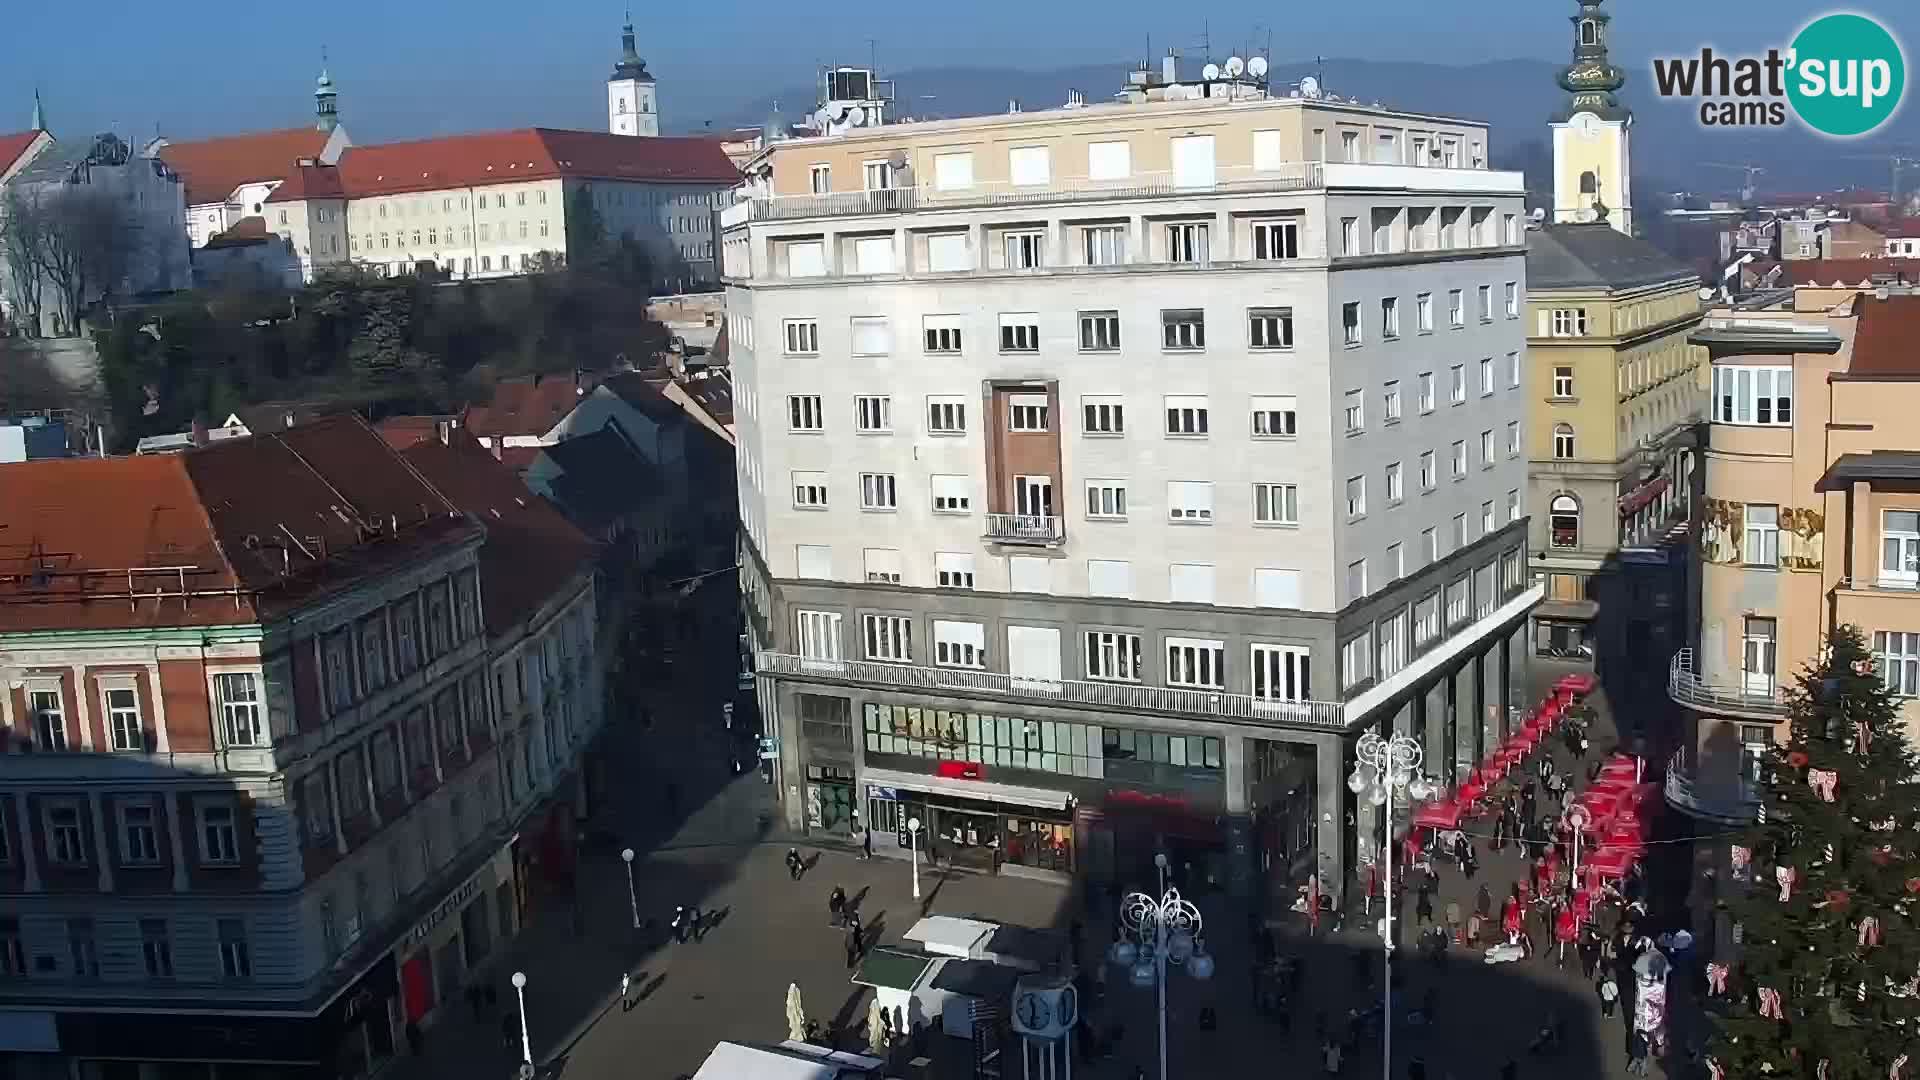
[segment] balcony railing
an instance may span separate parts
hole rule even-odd
[[[1345,727],[1346,709],[1341,702],[1275,701],[1229,692],[1075,680],[1044,680],[986,671],[863,661],[821,660],[792,654],[757,652],[755,669],[762,673],[833,682],[982,696],[1044,704],[1084,706],[1105,710],[1245,721],[1258,724],[1338,730]]]
[[[1760,786],[1743,772],[1736,769],[1733,775],[1719,779],[1700,776],[1697,766],[1686,763],[1684,752],[1676,752],[1669,762],[1665,779],[1665,797],[1669,804],[1691,816],[1723,824],[1746,824],[1756,820],[1762,801]]]
[[[1064,519],[1056,516],[995,513],[987,513],[985,537],[995,542],[1016,544],[1057,545],[1064,541]]]
[[[1704,712],[1762,717],[1771,721],[1786,716],[1787,706],[1783,692],[1777,685],[1767,691],[1754,691],[1743,685],[1710,684],[1695,671],[1693,649],[1682,649],[1676,653],[1670,665],[1669,680],[1669,697],[1678,704]]]

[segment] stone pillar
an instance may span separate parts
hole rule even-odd
[[[1459,731],[1460,721],[1458,668],[1447,670],[1443,681],[1446,705],[1444,733],[1443,756],[1437,764],[1430,764],[1429,772],[1438,777],[1440,783],[1449,786],[1456,782],[1459,756]]]
[[[102,797],[98,792],[87,795],[93,834],[95,851],[99,869],[97,883],[98,890],[103,893],[111,893],[115,885],[112,869],[111,847],[107,822],[103,807]]]
[[[1223,738],[1226,823],[1228,847],[1227,883],[1230,895],[1243,901],[1251,895],[1254,881],[1254,861],[1252,828],[1248,810],[1247,775],[1247,739],[1238,737]]]
[[[1343,807],[1351,796],[1346,786],[1346,769],[1343,737],[1336,733],[1325,733],[1314,740],[1316,800],[1316,867],[1325,888],[1331,891],[1336,907],[1343,905],[1347,868],[1345,864],[1345,822]]]
[[[160,797],[164,805],[172,863],[171,887],[174,892],[187,892],[190,886],[187,858],[181,821],[182,809],[177,794],[169,790]]]
[[[26,892],[40,892],[41,884],[35,848],[23,824],[32,821],[28,811],[28,803],[26,794],[15,794],[12,799],[13,805],[10,822],[22,825],[14,830],[23,865],[23,885]]]
[[[1513,635],[1509,633],[1501,638],[1498,664],[1499,690],[1498,730],[1501,744],[1511,735],[1512,665]],[[1527,624],[1522,622],[1522,629]]]
[[[1475,653],[1473,660],[1473,708],[1472,712],[1473,742],[1471,765],[1476,766],[1485,759],[1487,751],[1488,707],[1488,696],[1486,690],[1487,664],[1485,650]]]

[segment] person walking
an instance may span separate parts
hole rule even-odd
[[[1619,988],[1614,974],[1610,969],[1602,972],[1596,991],[1600,1001],[1602,1016],[1611,1018],[1614,1014],[1619,1000]]]
[[[1418,891],[1416,901],[1416,925],[1424,925],[1433,923],[1434,912],[1431,889],[1430,885],[1423,883]]]
[[[1594,978],[1599,956],[1600,938],[1590,923],[1582,930],[1578,949],[1583,978],[1590,980]]]
[[[843,917],[846,912],[847,897],[843,888],[836,884],[830,894],[828,902],[831,925],[838,927],[842,925]]]
[[[804,862],[796,848],[790,848],[785,857],[785,862],[790,875],[790,880],[799,881],[804,871]]]
[[[1457,901],[1448,901],[1443,912],[1448,935],[1457,939],[1462,926],[1462,909]]]
[[[1554,932],[1557,943],[1556,958],[1556,966],[1564,971],[1568,949],[1576,943],[1577,925],[1571,906],[1560,906],[1554,921]]]
[[[870,861],[873,853],[873,843],[872,828],[867,828],[862,831],[862,857],[863,861]]]
[[[1492,896],[1489,886],[1485,883],[1481,883],[1476,891],[1474,905],[1475,913],[1484,919],[1490,917],[1492,913]]]

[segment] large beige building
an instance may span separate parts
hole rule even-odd
[[[1698,645],[1675,654],[1669,672],[1669,693],[1692,713],[1698,729],[1668,777],[1671,801],[1705,817],[1735,819],[1752,812],[1750,781],[1760,753],[1782,733],[1787,713],[1785,692],[1834,626],[1851,623],[1866,635],[1890,686],[1905,700],[1909,726],[1920,716],[1911,699],[1920,696],[1920,441],[1911,420],[1920,409],[1920,365],[1912,350],[1920,330],[1920,294],[1861,291],[1833,305],[1825,290],[1798,290],[1792,305],[1716,310],[1693,336],[1712,356],[1711,446],[1704,455],[1705,499],[1700,515],[1701,630]]]
[[[1152,79],[1136,72],[1130,102],[876,127],[771,144],[749,168],[751,196],[722,215],[745,549],[743,576],[788,822],[821,835],[847,834],[856,817],[906,847],[905,822],[918,816],[942,855],[1020,873],[1147,876],[1156,850],[1245,894],[1267,889],[1282,904],[1315,867],[1331,891],[1374,852],[1381,819],[1344,787],[1352,739],[1389,725],[1425,739],[1430,771],[1445,779],[1496,739],[1524,674],[1524,623],[1539,591],[1525,577],[1522,182],[1488,167],[1488,131],[1477,123],[1320,97],[1271,98],[1249,81]]]

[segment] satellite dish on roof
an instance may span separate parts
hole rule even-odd
[[[1220,69],[1218,65],[1208,63],[1203,67],[1202,72],[1203,78],[1210,81],[1218,78],[1220,74]]]
[[[1231,56],[1226,62],[1224,70],[1229,77],[1238,78],[1246,69],[1246,63],[1238,56]]]
[[[847,117],[847,122],[856,127],[864,126],[867,121],[867,114],[864,108],[856,106],[851,109]]]
[[[823,107],[816,110],[813,115],[816,128],[823,131],[828,127],[832,120],[831,115],[828,110]]]
[[[1247,61],[1247,72],[1255,78],[1263,78],[1268,72],[1268,63],[1266,57],[1256,56]]]
[[[1298,89],[1302,97],[1315,98],[1320,95],[1320,85],[1318,79],[1313,76],[1309,75],[1301,78]]]

